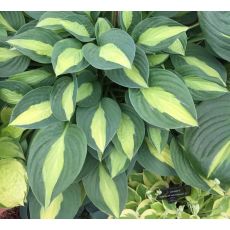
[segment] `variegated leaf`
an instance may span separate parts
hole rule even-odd
[[[118,84],[126,87],[133,88],[143,88],[148,87],[149,69],[148,59],[147,58],[144,52],[141,48],[137,47],[136,48],[136,52],[135,56],[131,69],[127,68],[118,69],[110,70],[106,71],[106,75],[110,78],[109,79]]]
[[[85,44],[83,47],[83,53],[85,58],[92,66],[96,68],[105,70],[118,69],[123,67],[131,69],[132,64],[135,56],[135,52],[136,48],[133,40],[126,32],[119,29],[114,28],[106,32],[101,35],[98,40],[98,46],[92,43]]]
[[[33,60],[40,63],[51,63],[51,56],[53,51],[53,47],[55,43],[61,39],[58,35],[50,30],[42,28],[34,28],[36,29],[31,29],[24,32],[16,35],[7,41],[7,42],[18,50],[26,56],[27,56]]]
[[[124,208],[127,197],[127,185],[126,176],[124,173],[120,175],[113,179],[109,174],[106,169],[101,163],[95,169],[90,172],[87,176],[83,178],[83,182],[85,190],[87,195],[94,204],[97,207],[104,212],[108,214],[112,215],[117,218],[119,218],[121,212]]]
[[[89,65],[85,60],[83,56],[82,48],[82,44],[77,40],[76,39],[68,38],[69,39],[64,39],[56,43],[54,46],[51,59],[54,70],[57,76],[68,73],[72,73],[79,72],[84,69]]]
[[[149,84],[149,88],[135,89],[129,89],[129,97],[132,104],[134,108],[141,118],[150,124],[158,127],[167,129],[174,128],[179,128],[191,126],[197,126],[196,113],[195,107],[191,96],[188,90],[181,79],[170,71],[161,69],[151,69],[150,73]]]
[[[32,129],[41,128],[53,123],[57,122],[52,113],[50,99],[50,95],[52,88],[52,87],[47,86],[43,86],[30,91],[30,92],[26,94],[16,106],[13,111],[11,116],[10,125],[13,126],[17,126],[29,129]]]
[[[76,77],[70,77],[64,76],[56,80],[56,81],[51,92],[50,97],[51,107],[53,115],[59,120],[62,121],[70,121],[70,120],[74,113],[77,101],[77,92],[78,86]]]
[[[178,37],[189,28],[173,20],[166,17],[160,16],[157,17],[154,17],[146,18],[136,25],[132,33],[132,36],[137,44],[147,52],[157,52],[162,51],[166,49],[175,42]]]
[[[74,124],[57,123],[46,127],[46,128],[39,130],[34,137],[29,150],[28,167],[29,182],[33,192],[38,201],[42,204],[44,208],[48,208],[52,201],[72,184],[82,169],[86,157],[87,149],[87,143],[85,135],[81,129]]]
[[[87,108],[77,108],[76,119],[78,126],[82,128],[86,134],[88,143],[89,146],[97,151],[102,155],[106,147],[115,135],[118,128],[121,117],[121,112],[119,107],[117,103],[113,100],[109,98],[103,98],[96,106],[94,106]]]

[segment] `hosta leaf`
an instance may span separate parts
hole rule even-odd
[[[148,199],[146,199],[142,200],[142,201],[138,206],[136,211],[137,211],[139,215],[140,215],[145,211],[150,208],[150,203],[151,205],[152,201]]]
[[[0,26],[0,41],[4,41],[7,40],[7,32],[5,28],[1,25]]]
[[[190,65],[198,68],[203,74],[208,76],[214,80],[212,81],[220,84],[225,85],[226,78],[227,76],[226,71],[223,65],[217,60],[206,50],[200,46],[192,44],[191,44],[187,47],[185,56],[175,55],[172,56],[172,61],[175,68],[179,67],[183,65]]]
[[[121,214],[119,218],[122,219],[138,219],[138,215],[134,210],[130,209],[124,209]]]
[[[32,18],[38,20],[44,13],[44,11],[26,11],[24,12]]]
[[[186,50],[187,42],[187,36],[185,32],[183,33],[166,49],[165,50],[166,53],[175,54],[177,54],[184,55]]]
[[[56,81],[54,85],[51,93],[50,96],[51,107],[53,115],[59,120],[62,121],[69,121],[75,111],[76,104],[77,100],[77,92],[78,86],[76,77],[71,77],[63,76]]]
[[[157,16],[159,17],[152,17],[145,19],[136,25],[132,33],[132,35],[137,44],[147,52],[157,52],[165,50],[167,48],[175,42],[175,41],[183,32],[187,31],[188,27],[184,26],[181,24],[171,19],[161,16]]]
[[[17,104],[23,97],[26,93],[32,90],[32,88],[28,85],[24,83],[12,80],[8,81],[0,81],[0,99],[5,102],[9,104]]]
[[[0,14],[0,25],[4,27],[7,31],[14,32],[20,28],[24,23],[25,25],[25,19],[23,13],[24,12],[11,11],[13,12],[7,11],[1,11]]]
[[[101,12],[99,11],[76,11],[79,13],[87,15],[92,21],[96,21],[99,16]]]
[[[43,12],[43,14],[39,15],[41,16],[35,19],[39,20],[36,27],[40,27],[45,28],[50,30],[59,31],[63,29],[64,29],[62,25],[62,21],[64,21],[66,17],[74,15],[74,13],[69,11],[70,12],[58,11],[60,12],[54,11],[46,11],[48,12]]]
[[[140,218],[143,219],[158,219],[159,217],[155,210],[149,209],[145,210],[141,215]]]
[[[18,206],[23,206],[26,200],[27,193],[28,189],[27,182],[27,175],[26,171],[25,166],[21,161],[14,159],[1,159],[0,162],[0,207],[12,208]]]
[[[191,186],[207,191],[210,189],[208,185],[192,166],[186,157],[187,157],[186,154],[181,147],[177,142],[176,139],[172,139],[170,146],[170,149],[173,163],[175,167],[175,170],[182,181]]]
[[[124,172],[127,168],[129,164],[129,163],[128,159],[126,155],[119,151],[118,151],[112,144],[107,147],[106,152],[108,151],[108,157],[106,157],[105,162],[106,160],[106,165],[109,171],[112,178],[114,178],[118,175]]]
[[[230,61],[230,45],[229,47],[230,35],[229,29],[230,27],[229,22],[230,16],[230,12],[209,12],[203,11],[205,12],[200,12],[198,13],[200,26],[206,40],[211,47],[212,50],[222,58],[228,61]]]
[[[15,127],[7,125],[8,126],[2,127],[0,129],[0,136],[3,137],[9,137],[19,140],[21,137],[25,129],[19,127]]]
[[[149,139],[156,148],[159,153],[164,149],[167,143],[169,135],[169,131],[164,129],[162,129],[152,126],[147,126],[148,137]]]
[[[104,33],[111,29],[112,27],[111,23],[105,18],[103,18],[99,17],[97,20],[96,24],[95,25],[95,31],[96,37],[98,40],[100,36]]]
[[[221,97],[201,103],[197,108],[199,125],[199,128],[196,128],[185,130],[184,142],[186,151],[189,159],[195,169],[202,175],[207,178],[212,179],[216,178],[224,185],[230,186],[230,179],[228,175],[228,171],[230,166],[229,155],[230,157],[230,119],[229,121],[230,109],[229,103],[230,97],[229,93]]]
[[[216,200],[215,201],[213,205],[213,207],[212,211],[210,215],[211,218],[216,219],[229,219],[230,217],[230,197],[228,196],[224,196],[226,197],[222,197]]]
[[[0,78],[7,77],[10,75],[15,74],[22,72],[29,66],[30,60],[29,58],[28,58],[18,51],[14,49],[10,49],[10,48],[6,46],[2,46],[1,48],[0,46],[0,67],[1,71],[0,74]]]
[[[15,107],[11,116],[10,125],[15,126],[32,129],[41,128],[58,121],[53,117],[52,113],[50,99],[50,94],[52,89],[53,88],[48,86],[44,86],[35,89],[26,94],[19,103]]]
[[[125,104],[120,105],[122,113],[121,114],[121,120],[115,136],[113,139],[113,142],[116,147],[119,151],[123,153],[127,156],[129,160],[131,160],[137,152],[141,145],[143,141],[145,132],[144,122],[140,119],[134,110],[129,106]]]
[[[171,157],[169,147],[167,144],[164,149],[159,153],[155,147],[150,141],[150,140],[146,138],[140,149],[139,149],[137,161],[146,169],[151,172],[157,173],[159,175],[163,176],[176,175],[176,173],[174,170],[174,166]]]
[[[213,78],[205,74],[198,68],[194,66],[190,65],[183,65],[180,67],[176,68],[176,72],[180,74],[181,75],[183,80],[190,91],[191,94],[195,101],[196,100],[202,100],[200,101],[212,99],[220,96],[228,92],[228,90],[223,86],[213,81]]]
[[[82,51],[82,45],[78,40],[69,38],[68,39],[64,39],[56,43],[53,50],[51,59],[56,76],[58,76],[65,73],[71,73],[78,72],[84,69],[89,65],[84,59]]]
[[[99,101],[101,97],[102,91],[100,83],[97,80],[97,76],[90,71],[86,70],[84,71],[83,71],[77,76],[78,86],[77,101],[77,105],[80,107],[89,107],[97,104]]]
[[[20,145],[17,141],[12,138],[8,137],[0,137],[0,159],[13,158],[20,158],[24,160],[25,158],[22,149]]]
[[[57,196],[46,209],[42,206],[40,204],[36,199],[32,193],[29,196],[29,205],[30,217],[33,219],[71,219],[75,216],[83,201],[82,202],[81,188],[80,184],[79,184],[73,183],[75,184],[70,185],[65,191]]]
[[[127,184],[126,177],[124,173],[120,175],[113,179],[111,177],[106,170],[102,164],[101,164],[90,172],[83,180],[84,187],[87,195],[97,208],[106,213],[114,216],[119,219],[120,214],[124,207],[127,197]]]
[[[129,33],[131,33],[134,27],[141,21],[142,17],[142,13],[138,11],[121,11],[120,13],[119,11],[118,17],[119,23],[121,28]]]
[[[50,30],[49,30],[42,28],[37,28],[29,30],[28,30],[13,37],[9,40],[7,42],[18,50],[22,53],[30,58],[35,61],[41,63],[50,63],[51,61],[51,56],[53,51],[53,47],[55,43],[59,40],[60,40],[60,37]]]
[[[117,103],[113,100],[109,98],[104,98],[95,106],[87,108],[78,108],[77,110],[76,119],[78,126],[82,128],[86,134],[89,146],[102,154],[107,146],[114,136],[118,128],[121,117],[121,112],[119,107]]]
[[[31,21],[25,24],[21,27],[20,28],[15,34],[16,35],[24,32],[28,30],[33,29],[36,27],[37,21],[38,20],[34,20],[32,21]]]
[[[135,89],[129,89],[129,97],[132,104],[134,108],[141,118],[150,124],[158,127],[167,129],[171,128],[175,128],[191,126],[197,126],[195,105],[194,107],[191,95],[181,79],[171,72],[167,70],[159,69],[152,69],[150,72],[149,84],[149,88]]]
[[[148,87],[149,67],[148,60],[143,50],[137,47],[135,56],[131,69],[127,68],[118,69],[110,70],[106,71],[106,73],[110,80],[111,80],[120,85],[131,88],[137,88]]]
[[[80,172],[85,160],[87,151],[87,143],[85,135],[75,124],[56,123],[38,131],[32,141],[29,152],[28,165],[28,173],[30,185],[35,196],[40,203],[46,208],[48,207],[55,197],[64,191],[73,182]]]
[[[158,54],[151,54],[147,56],[149,64],[150,67],[154,67],[163,63],[168,59],[169,55],[170,54],[160,53]]]
[[[104,33],[99,37],[98,42],[98,46],[92,43],[89,43],[83,46],[83,52],[84,56],[89,63],[94,67],[100,69],[107,70],[114,69],[118,69],[124,67],[130,69],[132,65],[135,55],[135,44],[133,40],[126,32],[119,29],[114,28]]]
[[[91,154],[87,154],[84,164],[81,171],[80,172],[75,180],[76,183],[78,183],[86,176],[87,176],[88,173],[91,173],[89,172],[97,167],[99,162],[93,157],[92,158]]]
[[[40,67],[42,68],[38,68],[30,70],[20,73],[9,76],[9,79],[12,80],[18,81],[24,83],[25,83],[33,87],[35,87],[49,85],[53,84],[55,80],[55,76],[53,72],[48,68],[44,67]]]
[[[88,42],[94,40],[94,29],[93,25],[90,20],[86,15],[77,14],[72,12],[45,12],[41,17],[38,22],[37,27],[41,27],[54,30],[58,30],[63,29],[65,30],[74,36],[78,39],[83,42]]]

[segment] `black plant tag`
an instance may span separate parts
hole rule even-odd
[[[190,195],[191,193],[191,187],[187,185],[182,185],[184,186],[174,186],[166,189],[162,189],[161,192],[162,193],[157,196],[158,201],[159,200],[167,199],[169,203],[171,203],[176,202],[179,198],[183,198]]]

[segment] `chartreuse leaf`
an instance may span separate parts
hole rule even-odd
[[[0,14],[0,25],[4,27],[7,31],[12,32],[16,32],[21,26],[25,24],[25,20],[23,12],[13,11],[12,12],[8,11],[1,11]]]
[[[121,112],[119,107],[117,103],[113,100],[109,98],[103,98],[97,105],[87,108],[77,108],[76,119],[78,126],[82,128],[85,133],[87,137],[88,145],[97,151],[102,154],[109,143],[115,135],[118,128],[121,117]]]
[[[21,147],[19,143],[15,139],[8,137],[0,137],[0,159],[15,158],[19,158],[24,160],[25,158]]]
[[[85,60],[83,56],[82,49],[82,45],[78,40],[70,38],[66,39],[64,39],[56,43],[53,50],[51,59],[54,70],[56,74],[56,76],[58,76],[65,73],[71,73],[78,72],[84,69],[89,65]]]
[[[97,207],[104,212],[117,218],[119,218],[120,214],[124,207],[127,197],[127,187],[126,175],[123,173],[113,179],[108,173],[104,166],[100,163],[95,169],[90,172],[87,176],[83,178],[83,183],[86,193],[89,198],[94,204]]]
[[[99,101],[101,97],[102,91],[100,83],[97,81],[97,77],[93,72],[86,70],[84,70],[77,76],[78,86],[77,101],[77,105],[81,107],[89,107],[97,104]]]
[[[44,86],[32,90],[24,96],[21,100],[15,107],[12,113],[10,121],[10,125],[15,126],[31,129],[41,128],[58,121],[53,117],[52,113],[50,99],[50,94],[52,89],[53,88],[48,86]]]
[[[76,77],[72,77],[64,76],[56,80],[56,81],[51,92],[50,97],[51,107],[53,115],[59,120],[62,121],[69,121],[75,111],[76,104],[77,100],[77,92],[78,86]]]
[[[175,40],[184,32],[189,28],[173,20],[166,17],[160,16],[157,17],[154,17],[146,18],[136,25],[132,33],[132,36],[137,44],[138,45],[146,51],[149,52],[157,52],[162,51],[166,49],[175,42]]]
[[[183,65],[180,67],[176,68],[176,72],[180,74],[186,85],[189,89],[191,94],[195,101],[196,100],[202,100],[200,101],[212,99],[223,95],[224,94],[228,92],[228,91],[223,85],[213,81],[213,78],[205,74],[198,68],[194,66],[190,65]]]
[[[230,217],[230,197],[228,196],[224,196],[226,197],[222,197],[216,200],[215,201],[213,205],[213,208],[211,214],[210,213],[210,218],[217,219],[229,219]]]
[[[40,204],[32,193],[29,194],[29,205],[30,217],[33,219],[71,219],[75,216],[83,201],[82,198],[82,192],[81,185],[75,183],[71,185],[64,191],[56,197],[54,199],[51,203],[47,208],[42,207]]]
[[[229,27],[229,22],[230,14],[228,11],[224,12],[210,12],[206,11],[208,12],[198,12],[199,22],[206,41],[210,45],[212,50],[219,56],[224,59],[228,61],[230,61],[230,51],[229,42],[230,38]]]
[[[28,191],[27,180],[27,175],[26,170],[24,164],[20,161],[15,159],[9,158],[7,159],[0,159],[0,207],[11,208],[18,206],[23,206],[26,201],[27,191]]]
[[[131,69],[127,68],[117,69],[105,71],[110,80],[120,85],[131,88],[143,88],[148,87],[149,67],[147,56],[145,54],[143,50],[138,47],[136,47],[136,51],[135,58],[131,67]]]
[[[154,146],[148,138],[145,138],[145,141],[139,150],[138,154],[138,158],[137,160],[143,167],[151,172],[154,172],[162,176],[176,175],[176,173],[174,170],[174,166],[171,157],[169,147],[167,144],[164,149],[159,153],[155,146]]]
[[[138,11],[122,11],[118,13],[118,16],[119,24],[121,28],[129,33],[131,33],[134,27],[141,21],[142,17],[142,13]]]
[[[49,30],[42,28],[35,28],[26,31],[22,33],[16,35],[9,40],[7,42],[18,50],[22,53],[27,56],[31,59],[37,62],[42,63],[51,63],[51,56],[53,51],[53,47],[54,45],[60,38],[57,34]]]
[[[124,209],[121,214],[119,218],[122,219],[138,219],[138,215],[134,210],[130,209]]]
[[[50,205],[54,198],[68,188],[73,182],[80,172],[85,161],[87,150],[87,143],[85,135],[82,130],[73,124],[56,123],[38,131],[32,141],[29,152],[28,165],[28,170],[29,182],[33,192],[38,201],[46,208]]]
[[[100,36],[104,33],[111,29],[112,27],[111,23],[105,18],[103,18],[99,17],[97,20],[97,21],[95,25],[95,34],[97,39],[99,39]]]
[[[190,65],[198,68],[203,74],[208,76],[215,82],[225,86],[226,77],[227,77],[226,71],[223,65],[214,57],[206,50],[200,46],[193,44],[189,44],[186,50],[185,56],[175,55],[171,57],[174,67],[177,68],[183,65]]]
[[[14,49],[11,49],[7,46],[3,46],[1,47],[0,48],[0,67],[1,71],[0,74],[0,78],[3,77],[8,77],[9,75],[19,73],[24,71],[28,66],[30,62],[30,59],[25,56],[20,52]]]
[[[33,87],[42,86],[48,85],[53,83],[55,79],[54,74],[51,70],[45,67],[43,67],[39,68],[30,70],[20,73],[12,75],[8,78],[11,80],[19,81],[20,82],[25,83]]]
[[[105,70],[118,69],[124,67],[130,69],[132,68],[132,64],[135,56],[135,52],[136,48],[133,40],[126,32],[119,29],[114,28],[106,32],[101,35],[98,40],[98,46],[92,43],[89,43],[83,46],[83,54],[85,58],[92,66],[96,68]]]
[[[124,153],[129,160],[131,160],[137,152],[141,145],[143,141],[145,133],[145,129],[144,122],[140,119],[136,113],[132,108],[132,107],[125,104],[121,104],[120,107],[122,112],[121,115],[121,120],[115,136],[113,139],[113,142],[116,147],[120,152]]]
[[[229,155],[230,157],[230,122],[229,118],[230,112],[230,108],[229,103],[230,95],[229,93],[225,95],[209,101],[203,102],[197,107],[199,126],[199,128],[185,130],[184,139],[184,145],[187,153],[187,157],[194,167],[196,171],[206,178],[214,180],[214,179],[218,179],[222,185],[230,185],[230,179],[227,172],[230,166]]]
[[[65,30],[74,36],[79,40],[83,42],[88,42],[94,40],[94,27],[89,18],[85,15],[75,13],[71,12],[46,12],[41,16],[37,25],[37,27],[41,27],[53,30],[58,30],[63,29]]]
[[[16,81],[11,80],[9,81],[0,81],[0,99],[5,102],[9,104],[16,104],[22,99],[24,95],[32,89],[30,86],[24,83]]]
[[[160,129],[160,128],[152,126],[147,126],[148,137],[149,139],[156,148],[160,154],[166,145],[168,140],[169,135],[169,131],[164,129]]]
[[[154,67],[163,63],[165,62],[163,61],[166,61],[169,56],[169,54],[161,53],[157,54],[151,54],[147,56],[149,64],[150,67]]]
[[[176,75],[168,70],[158,69],[151,69],[150,73],[149,84],[149,88],[135,89],[129,89],[129,97],[132,104],[134,108],[141,118],[150,124],[158,127],[167,129],[172,128],[179,128],[191,126],[197,126],[196,116],[196,112],[194,104],[191,96],[188,90],[181,79]]]
[[[112,178],[113,178],[120,174],[126,170],[129,164],[129,162],[127,156],[121,152],[116,149],[113,144],[112,144],[107,147],[105,155],[106,154],[108,154],[108,157],[104,160],[106,161],[106,165],[109,171]]]

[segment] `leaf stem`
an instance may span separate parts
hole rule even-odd
[[[200,25],[198,21],[197,23],[193,24],[194,25],[189,26],[189,30],[194,28]]]

